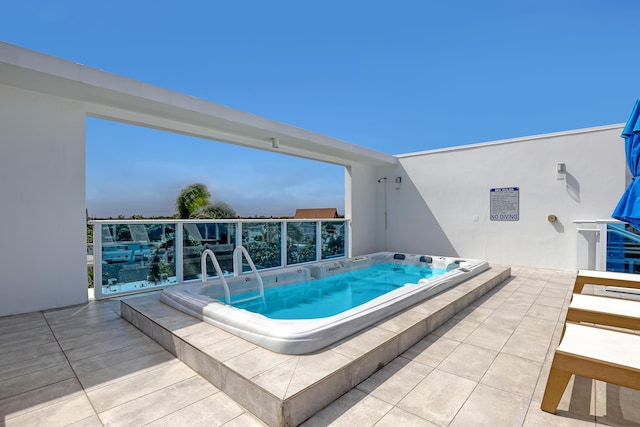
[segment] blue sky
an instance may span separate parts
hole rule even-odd
[[[640,16],[640,2],[635,0],[456,1],[234,1],[57,1],[25,1],[3,3],[0,24],[1,40],[327,135],[387,153],[395,154],[625,122],[640,91],[640,63],[634,17]],[[336,207],[344,213],[344,172],[340,167],[89,118],[87,125],[87,205],[91,215],[171,214],[178,190],[195,181],[207,184],[214,199],[226,202],[243,215],[292,215],[296,207]]]

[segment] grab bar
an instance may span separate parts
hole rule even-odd
[[[245,247],[240,245],[234,249],[233,254],[233,263],[234,277],[238,277],[242,271],[242,265],[241,261],[243,254],[245,258],[258,282],[259,288],[259,296],[255,297],[251,297],[241,301],[246,301],[259,298],[261,299],[263,304],[266,304],[264,293],[264,286],[263,281],[255,266],[255,265]]]
[[[208,255],[210,257],[215,268],[217,274],[221,281],[224,288],[226,303],[229,304],[231,303],[230,293],[229,289],[228,284],[222,272],[221,268],[217,259],[214,253],[210,249],[206,249],[202,254],[201,260],[202,282],[207,282],[206,259]],[[235,270],[235,263],[234,268]]]

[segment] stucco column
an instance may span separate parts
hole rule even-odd
[[[87,301],[85,206],[85,114],[79,103],[36,92],[0,85],[0,190],[2,235],[0,239],[0,270],[2,274],[2,297],[0,301],[0,316],[78,304]]]

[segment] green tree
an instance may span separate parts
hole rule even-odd
[[[217,201],[200,207],[190,214],[189,218],[194,219],[206,219],[210,218],[212,219],[235,218],[238,216],[235,210],[225,203],[220,201]]]
[[[181,190],[176,200],[176,208],[178,219],[187,219],[199,208],[206,206],[210,204],[209,200],[210,194],[206,186],[200,183],[192,184]]]

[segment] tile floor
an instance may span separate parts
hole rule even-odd
[[[434,332],[306,422],[304,426],[553,426],[640,425],[640,392],[576,377],[571,382],[555,416],[542,412],[539,407],[554,350],[559,339],[574,274],[567,272],[519,267],[512,267],[512,278],[457,315]],[[133,326],[119,317],[119,301],[102,301],[69,308],[0,318],[0,426],[62,425],[77,426],[123,425],[188,426],[204,425],[241,426],[264,425],[260,421]],[[589,287],[584,292],[603,293],[603,288]]]

